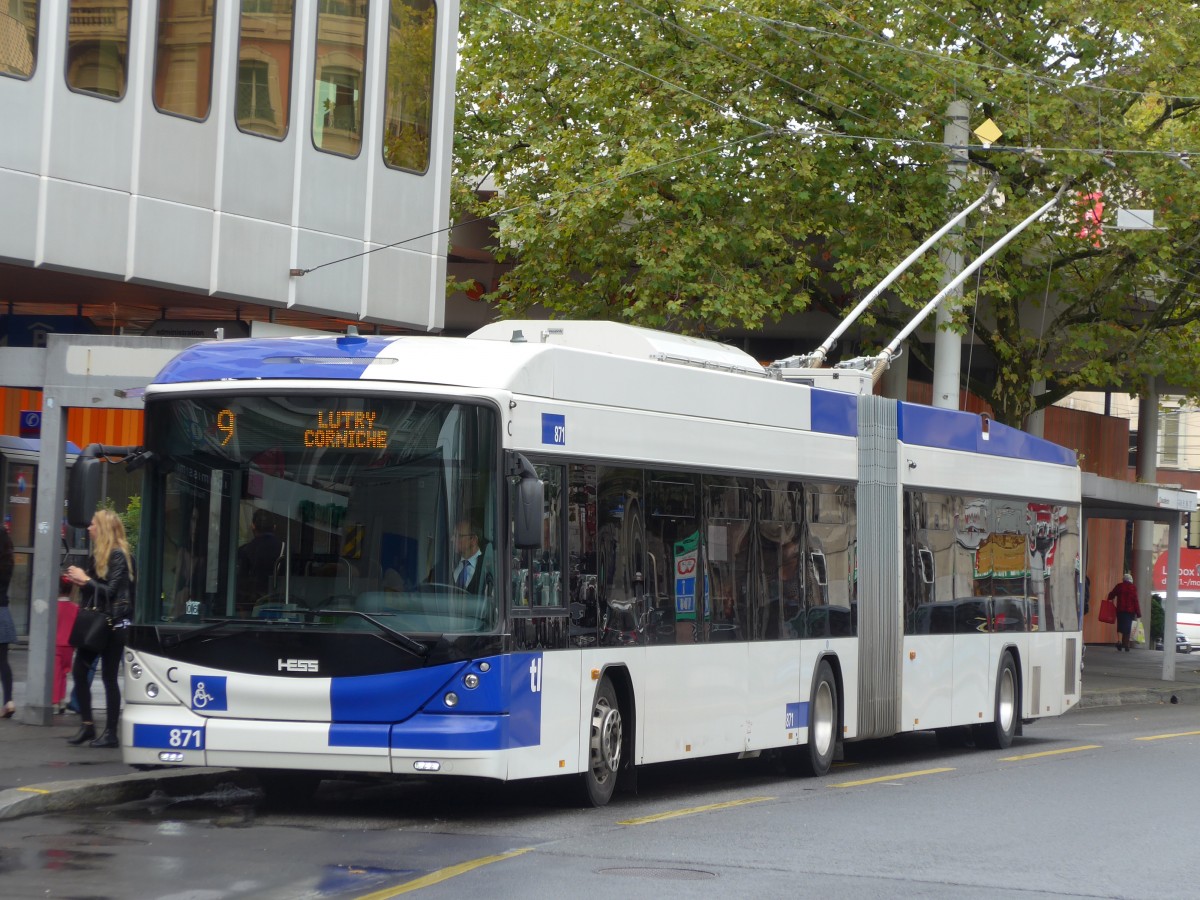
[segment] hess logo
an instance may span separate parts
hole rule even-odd
[[[292,673],[317,673],[319,668],[318,660],[312,659],[277,659],[278,671],[286,671]]]

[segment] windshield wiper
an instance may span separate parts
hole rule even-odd
[[[184,633],[174,632],[162,634],[156,626],[161,646],[165,649],[199,638],[215,634],[228,629],[275,628],[281,625],[302,623],[289,623],[276,620],[244,619],[223,619]],[[305,620],[304,625],[311,625],[316,616],[332,616],[355,617],[365,620],[381,632],[386,639],[423,660],[430,653],[427,646],[403,633],[393,629],[369,615],[353,610],[300,610]]]
[[[198,638],[224,630],[232,626],[240,626],[249,627],[260,623],[255,620],[223,619],[184,633],[174,632],[162,634],[159,626],[154,626],[162,647],[167,648]]]
[[[371,616],[356,610],[320,609],[304,613],[306,618],[327,615],[360,618],[374,626],[389,640],[404,649],[422,659],[428,655],[429,650],[427,646],[399,631],[393,629]]]

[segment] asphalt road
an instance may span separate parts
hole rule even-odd
[[[219,900],[223,898],[386,898],[414,892],[426,897],[613,898],[736,897],[1193,897],[1194,810],[1178,800],[1194,779],[1200,746],[1200,716],[1193,705],[1088,709],[1031,726],[1008,752],[942,748],[927,734],[851,746],[848,759],[823,780],[791,779],[768,762],[727,760],[651,767],[640,776],[637,795],[623,794],[601,811],[571,806],[560,782],[513,784],[427,782],[369,786],[326,781],[315,799],[288,809],[266,808],[257,793],[235,788],[192,798],[165,797],[90,812],[46,816],[0,823],[0,893],[9,898],[90,897]]]

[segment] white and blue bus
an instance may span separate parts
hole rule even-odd
[[[927,729],[1004,748],[1029,720],[1066,712],[1081,695],[1080,474],[1073,452],[979,416],[876,398],[851,377],[829,380],[838,390],[791,382],[730,346],[611,323],[523,321],[491,324],[467,338],[323,336],[221,341],[195,345],[173,360],[145,392],[144,486],[135,620],[129,632],[121,742],[130,765],[242,766],[285,781],[314,783],[324,773],[515,779],[574,775],[585,803],[603,805],[635,766],[707,756],[779,753],[810,774],[825,774],[843,742]],[[87,504],[90,465],[80,465],[72,489],[72,514]],[[471,555],[470,581],[459,575],[459,557]]]

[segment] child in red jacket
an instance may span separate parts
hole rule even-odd
[[[74,649],[69,643],[69,638],[78,613],[78,605],[73,596],[76,592],[70,580],[64,575],[60,579],[57,613],[56,648],[55,672],[53,681],[52,702],[56,714],[64,714],[67,708],[66,695],[67,679],[73,663]]]

